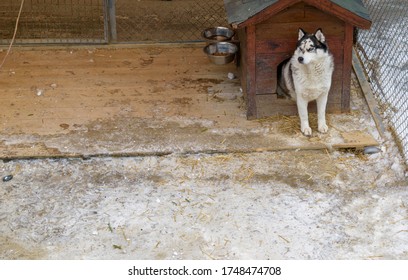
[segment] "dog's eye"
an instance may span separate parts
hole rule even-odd
[[[315,50],[315,47],[311,47],[306,51],[311,52]]]

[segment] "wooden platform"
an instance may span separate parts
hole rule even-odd
[[[343,132],[332,129],[329,134],[307,138],[296,132],[292,134],[282,133],[279,129],[283,120],[271,120],[266,122],[248,121],[239,80],[230,80],[227,76],[230,72],[238,74],[234,64],[222,66],[211,64],[202,51],[203,45],[166,45],[154,46],[150,45],[128,48],[70,48],[14,49],[0,73],[0,112],[1,122],[0,145],[0,158],[72,157],[153,155],[178,153],[225,152],[241,152],[294,149],[324,149],[339,146],[363,147],[379,144],[371,137],[354,142],[341,136]]]

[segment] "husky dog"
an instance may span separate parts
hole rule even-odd
[[[290,97],[296,101],[301,124],[301,132],[307,136],[312,136],[312,131],[309,125],[307,105],[311,101],[316,99],[318,118],[318,131],[325,134],[328,130],[325,114],[328,95],[331,85],[332,75],[334,68],[333,57],[329,52],[323,32],[320,28],[313,34],[309,34],[300,28],[299,30],[297,47],[292,57],[282,63],[278,70],[278,87],[277,91],[278,95],[285,95]]]

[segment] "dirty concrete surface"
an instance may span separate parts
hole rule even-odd
[[[102,154],[85,157],[0,160],[0,177],[12,174],[13,178],[8,182],[0,181],[0,259],[7,259],[408,259],[408,187],[406,166],[389,131],[384,139],[379,136],[360,92],[354,89],[352,93],[352,113],[329,116],[331,133],[306,139],[295,130],[280,132],[282,120],[268,119],[242,127],[225,125],[222,131],[204,118],[170,118],[165,124],[174,123],[173,129],[154,119],[147,128],[161,140],[162,129],[183,131],[194,148],[194,136],[199,134],[201,140],[197,145],[212,143],[214,147],[223,143],[223,137],[202,137],[203,133],[223,134],[232,140],[246,135],[246,131],[265,140],[277,134],[291,141],[316,142],[337,136],[335,132],[360,129],[370,133],[380,144],[380,152],[366,156],[359,151],[326,149],[306,150],[299,148],[273,151],[244,147],[241,152],[238,145],[234,151],[197,149],[179,149],[176,142],[167,141],[152,147],[165,146],[171,152],[144,155],[108,156]],[[239,122],[244,124],[244,108],[237,106],[241,102],[236,98],[225,103],[236,102]],[[125,125],[104,143],[104,147],[109,147],[109,141],[117,145],[113,138],[129,127]]]
[[[381,153],[370,155],[357,155],[351,152],[297,151],[264,152],[221,154],[174,154],[163,156],[125,157],[78,159],[52,159],[14,160],[0,163],[1,175],[14,174],[14,179],[1,183],[0,226],[0,255],[2,259],[408,259],[408,187],[406,173],[395,146],[388,142],[383,144]]]
[[[352,153],[311,151],[291,151],[238,154],[211,154],[154,156],[117,158],[17,160],[1,163],[2,174],[14,173],[14,178],[7,183],[1,182],[0,251],[2,259],[406,259],[408,255],[407,213],[408,187],[404,171],[395,157],[388,156],[396,151],[391,148],[383,153],[362,158]]]

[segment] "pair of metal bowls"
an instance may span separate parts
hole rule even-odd
[[[206,29],[202,32],[202,36],[208,43],[206,47],[204,47],[204,53],[206,53],[210,61],[215,64],[220,65],[227,64],[233,61],[238,50],[238,46],[230,41],[234,35],[234,31],[228,28],[224,27],[214,27]]]

